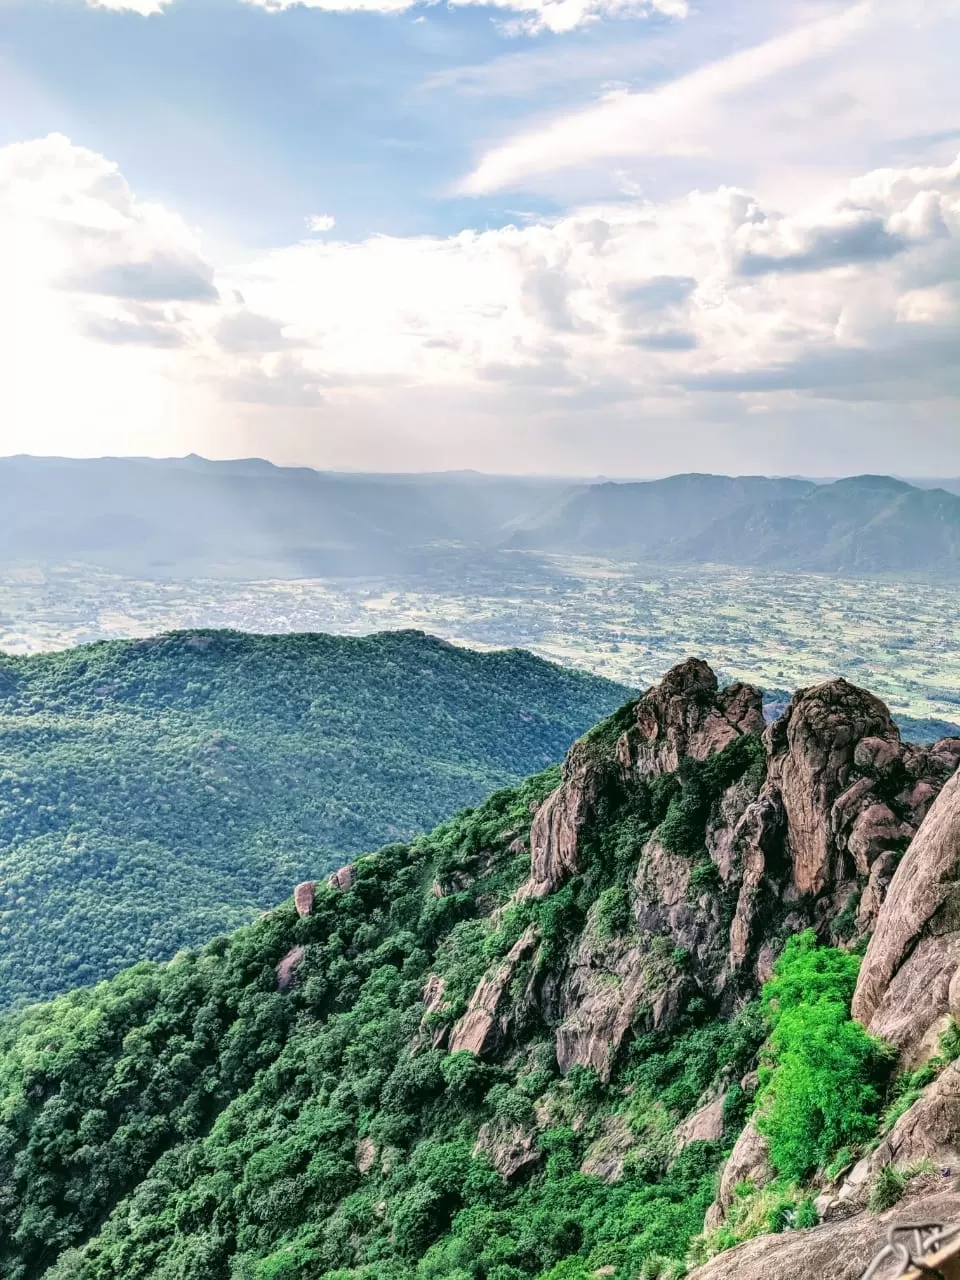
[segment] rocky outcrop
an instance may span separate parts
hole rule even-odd
[[[354,1161],[358,1172],[365,1175],[373,1169],[377,1159],[377,1147],[371,1138],[366,1137],[358,1140],[355,1146]]]
[[[619,1181],[623,1175],[626,1157],[637,1145],[637,1140],[632,1130],[628,1116],[621,1113],[615,1113],[605,1118],[603,1130],[588,1147],[580,1167],[581,1173],[598,1177],[608,1183]]]
[[[953,1062],[927,1088],[919,1099],[900,1119],[871,1157],[871,1170],[875,1171],[886,1164],[909,1165],[921,1160],[927,1160],[952,1169],[960,1159],[960,1062]]]
[[[675,1131],[675,1144],[677,1151],[681,1150],[695,1142],[717,1142],[723,1137],[724,1125],[724,1106],[726,1099],[726,1092],[700,1107],[682,1122]]]
[[[731,833],[730,842],[732,857],[739,875],[740,885],[735,912],[729,929],[726,968],[727,975],[739,975],[758,940],[755,936],[763,887],[782,840],[783,812],[779,794],[769,785],[754,802],[748,806]],[[733,879],[728,872],[727,880]]]
[[[315,898],[315,882],[308,881],[297,884],[294,890],[294,904],[298,916],[303,917],[309,916],[312,912]]]
[[[960,932],[952,932],[944,935],[922,937],[892,979],[868,1024],[869,1030],[893,1044],[901,1053],[901,1066],[911,1068],[937,1053],[939,1035],[945,1029],[950,1008],[950,986],[960,963]]]
[[[736,1186],[749,1180],[756,1187],[762,1187],[772,1180],[774,1173],[769,1161],[767,1140],[757,1131],[755,1121],[751,1119],[742,1131],[722,1170],[716,1199],[707,1212],[705,1226],[708,1231],[722,1224],[734,1198]]]
[[[455,1024],[450,1035],[449,1052],[464,1050],[480,1055],[494,1051],[504,1038],[521,1010],[508,997],[508,988],[521,963],[530,958],[536,949],[538,934],[536,926],[530,926],[513,946],[505,958],[492,966],[484,975],[473,994],[466,1012]]]
[[[645,933],[600,940],[588,932],[582,937],[561,978],[547,977],[540,1002],[549,1022],[554,1023],[557,1063],[564,1076],[573,1066],[592,1067],[604,1081],[609,1079],[623,1040],[632,1029],[662,1030],[676,1017],[685,980],[676,967],[668,939]]]
[[[598,791],[597,768],[582,744],[575,744],[565,758],[561,786],[550,795],[535,815],[530,833],[531,867],[529,880],[519,891],[518,898],[543,898],[553,892],[578,870],[582,831],[593,815]]]
[[[934,1177],[918,1183],[916,1191],[892,1209],[879,1215],[864,1212],[847,1219],[806,1230],[757,1237],[689,1272],[687,1280],[859,1280],[869,1262],[885,1243],[890,1225],[905,1221],[946,1223],[960,1221],[960,1192],[952,1180]],[[883,1280],[890,1280],[898,1273],[894,1270],[883,1273]]]
[[[294,983],[297,971],[306,955],[306,947],[298,946],[291,949],[276,966],[276,973],[278,989],[282,992],[288,990]]]
[[[446,982],[440,975],[430,973],[422,991],[424,1010],[419,1029],[411,1045],[411,1052],[416,1052],[427,1043],[433,1048],[441,1048],[447,1038],[449,1027],[442,1019],[449,1008],[449,1003],[446,997]]]
[[[762,694],[753,686],[737,683],[720,691],[714,671],[702,660],[690,659],[673,668],[633,705],[633,722],[616,742],[614,763],[628,775],[641,777],[674,771],[685,756],[702,761],[745,733],[759,733],[763,731]],[[580,868],[583,829],[594,815],[603,777],[587,740],[575,744],[565,759],[561,784],[537,812],[531,830],[531,871],[529,880],[518,893],[520,899],[549,896]]]
[[[738,682],[720,691],[716,676],[708,664],[698,659],[690,659],[671,669],[659,684],[643,695],[635,705],[634,722],[617,743],[617,757],[626,769],[638,776],[673,772],[685,756],[702,761],[745,733],[761,733],[764,728],[761,691],[753,686]]]
[[[355,867],[351,864],[347,864],[331,874],[328,878],[327,883],[330,888],[343,892],[350,890],[355,882]]]
[[[940,792],[894,874],[863,962],[852,1007],[854,1016],[878,1034],[894,1035],[901,1049],[922,1037],[927,1026],[947,1012],[949,987],[960,960],[960,774],[955,774]]]
[[[518,1124],[501,1118],[481,1125],[473,1151],[474,1155],[485,1154],[499,1174],[506,1179],[511,1178],[523,1168],[539,1161],[543,1156],[536,1142],[536,1133]]]
[[[856,748],[866,738],[875,742],[874,755],[888,754],[892,760],[899,752],[899,735],[885,705],[871,694],[840,679],[797,692],[783,715],[766,731],[770,779],[779,792],[786,816],[793,888],[797,896],[821,894],[831,880],[844,879],[836,866],[836,823],[850,823],[859,808],[866,807],[871,781],[854,777]],[[843,796],[852,783],[859,788],[853,795]]]

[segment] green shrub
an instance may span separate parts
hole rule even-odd
[[[601,892],[595,908],[595,930],[598,938],[607,939],[623,933],[630,923],[630,905],[628,893],[618,886],[611,886]]]
[[[930,1160],[920,1160],[899,1168],[891,1164],[885,1165],[875,1174],[870,1186],[868,1205],[869,1210],[874,1213],[881,1213],[892,1207],[901,1199],[910,1181],[933,1171],[935,1167]]]
[[[889,1049],[849,1017],[849,1004],[856,982],[859,958],[833,948],[818,946],[812,930],[791,939],[763,991],[763,1004],[772,1026],[758,1100],[758,1129],[769,1139],[772,1164],[788,1180],[800,1183],[819,1167],[827,1164],[837,1149],[869,1140],[875,1130],[891,1062]]]

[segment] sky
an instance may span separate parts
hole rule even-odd
[[[453,469],[640,477],[688,470],[826,475],[871,471],[930,476],[960,471],[960,0],[448,0],[0,0],[0,453],[262,456],[279,463],[384,471]]]

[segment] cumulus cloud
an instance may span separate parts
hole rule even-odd
[[[470,455],[438,452],[453,420],[458,449],[468,450],[484,419],[490,431],[535,436],[545,422],[582,457],[595,449],[599,422],[694,423],[718,414],[728,421],[756,410],[781,414],[822,403],[923,405],[960,395],[955,353],[960,343],[960,163],[874,170],[809,204],[777,209],[749,192],[727,186],[658,202],[634,200],[588,206],[562,217],[440,237],[377,236],[360,242],[308,238],[214,271],[195,234],[174,212],[138,199],[106,159],[56,137],[0,149],[0,337],[14,372],[0,387],[0,416],[11,422],[19,412],[51,414],[50,397],[112,418],[155,418],[160,409],[227,425],[238,411],[261,423],[260,452],[278,424],[335,419],[343,440],[360,438],[378,422],[374,457],[393,433],[431,437],[433,465],[468,465]]]
[[[327,214],[311,215],[307,220],[307,224],[310,231],[317,233],[325,233],[333,229],[336,224],[336,220],[334,216]]]
[[[49,430],[103,437],[112,428],[135,443],[142,432],[165,432],[169,441],[202,397],[185,392],[175,373],[204,336],[206,313],[217,308],[212,269],[203,257],[197,236],[180,217],[161,206],[137,199],[113,163],[59,135],[0,148],[0,345],[5,353],[0,410],[6,434],[35,449]]]
[[[937,396],[954,385],[937,363],[944,338],[960,336],[955,302],[960,271],[960,160],[949,166],[874,171],[807,209],[787,212],[767,208],[748,193],[726,187],[659,204],[644,202],[599,206],[551,221],[441,238],[379,238],[358,244],[303,242],[237,269],[230,281],[258,312],[282,317],[315,368],[354,379],[388,376],[403,382],[469,386],[474,379],[595,388],[626,377],[639,395],[679,388],[734,392],[812,387],[842,391],[846,369],[851,387],[862,386],[884,371],[882,353],[901,352],[904,376],[922,363],[926,385],[912,394]]]
[[[601,18],[622,17],[642,17],[654,14],[677,19],[686,17],[689,9],[687,0],[447,0],[453,6],[481,5],[503,9],[519,15],[515,21],[506,26],[513,33],[535,33],[546,30],[556,33],[567,32]],[[247,0],[252,4],[271,12],[279,12],[296,7],[306,7],[338,12],[357,11],[388,13],[405,12],[424,0]],[[153,0],[140,0],[147,4]]]
[[[74,146],[64,135],[54,134],[40,140],[8,146],[0,150],[0,215],[16,239],[18,264],[10,263],[15,273],[25,271],[64,292],[133,301],[213,301],[217,296],[211,266],[204,260],[196,234],[177,215],[156,204],[137,200],[113,163],[89,149]]]

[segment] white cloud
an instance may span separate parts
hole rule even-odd
[[[336,224],[336,220],[334,216],[326,214],[312,215],[307,219],[308,228],[313,232],[320,233],[324,233],[333,229]]]
[[[149,16],[162,13],[165,8],[173,2],[173,0],[87,0],[87,4],[91,7],[115,11],[131,12],[144,16]]]
[[[606,17],[642,17],[654,14],[677,19],[686,17],[689,9],[688,0],[447,0],[454,7],[479,5],[507,10],[522,16],[515,23],[507,25],[510,31],[532,33],[547,30],[557,33],[567,32],[585,24]],[[271,12],[279,12],[299,6],[337,12],[358,11],[389,13],[406,12],[424,0],[247,0],[247,2]]]
[[[193,319],[217,308],[212,268],[202,258],[197,237],[178,216],[158,205],[136,199],[113,163],[58,134],[0,149],[0,348],[4,353],[4,375],[0,389],[0,414],[5,440],[27,448],[40,448],[46,435],[68,443],[90,437],[145,444],[165,434],[176,439],[179,421],[186,430],[197,395],[185,393],[177,374],[207,322]]]
[[[737,28],[738,49],[643,92],[619,91],[518,128],[490,146],[458,186],[460,193],[481,194],[499,190],[544,190],[561,199],[640,185],[645,191],[733,181],[779,200],[793,200],[813,186],[822,191],[883,158],[918,158],[956,126],[955,58],[960,10],[958,0],[932,0],[919,8],[891,0],[816,0],[815,5],[794,3],[753,12],[754,24],[742,20]],[[672,45],[687,66],[696,31],[693,22],[685,27],[686,42]],[[748,45],[750,29],[769,30],[776,21],[774,37]],[[700,50],[729,38],[715,26],[712,45],[701,31]],[[910,74],[915,66],[924,66],[924,76]]]
[[[378,238],[359,244],[305,243],[275,252],[230,274],[230,281],[257,311],[283,319],[287,336],[296,336],[308,367],[331,380],[361,384],[366,378],[466,386],[496,370],[496,380],[548,384],[561,399],[569,389],[601,388],[612,381],[642,394],[672,395],[678,385],[697,386],[699,379],[751,379],[758,370],[776,370],[775,381],[787,386],[791,368],[802,360],[831,361],[824,386],[840,387],[847,355],[909,346],[912,361],[922,345],[960,337],[960,325],[949,323],[951,297],[960,303],[960,160],[949,166],[872,172],[819,204],[787,216],[767,209],[744,192],[726,188],[660,204],[638,203],[596,207],[550,222],[440,238]],[[953,386],[951,370],[932,368],[911,395],[938,395]],[[885,375],[881,364],[866,365],[858,354],[850,386]],[[798,387],[813,385],[815,369],[798,372]]]
[[[726,56],[648,93],[615,92],[591,107],[563,115],[546,126],[516,136],[488,153],[459,187],[466,194],[479,194],[517,185],[530,176],[605,158],[645,155],[684,155],[704,150],[694,133],[697,120],[719,99],[762,82],[801,63],[823,55],[852,39],[868,22],[874,9],[870,0],[864,0],[841,12],[796,28],[762,44]]]
[[[545,465],[545,448],[557,448],[557,467],[604,469],[617,463],[639,472],[650,440],[689,433],[720,451],[731,448],[737,423],[778,422],[823,422],[823,403],[843,403],[844,420],[868,449],[871,429],[897,403],[900,425],[925,421],[929,406],[960,399],[960,158],[952,164],[873,170],[812,204],[780,211],[742,190],[726,187],[659,202],[637,200],[591,206],[557,219],[443,237],[376,237],[357,243],[311,238],[213,271],[194,232],[173,212],[137,198],[108,160],[59,136],[0,149],[0,335],[7,372],[0,385],[4,446],[27,448],[80,431],[85,441],[124,440],[124,449],[172,450],[177,431],[191,433],[189,447],[212,450],[215,437],[254,452],[277,454],[276,439],[317,440],[312,460],[337,465]],[[796,451],[791,464],[754,455],[753,467],[802,468]],[[817,435],[807,429],[791,437],[798,451]]]

